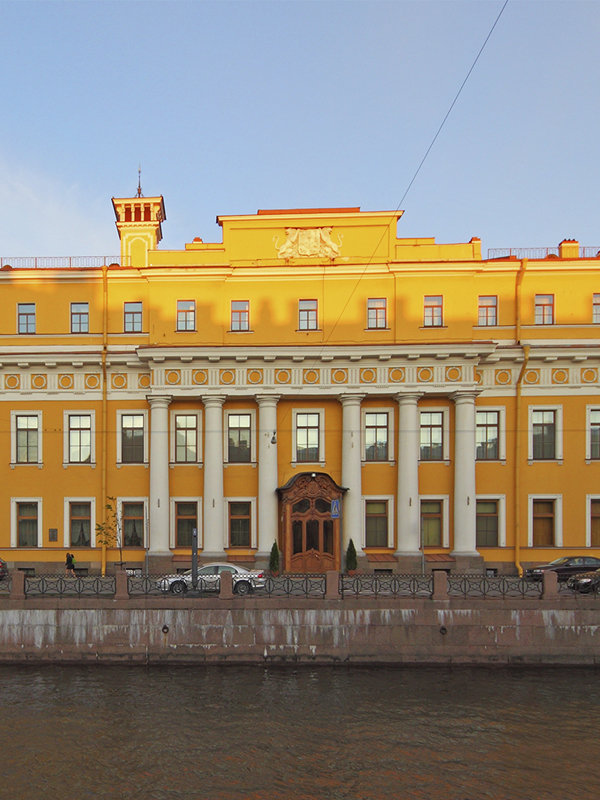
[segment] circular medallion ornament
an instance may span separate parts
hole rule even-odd
[[[204,370],[194,370],[192,374],[192,383],[195,385],[202,385],[207,383],[208,379],[208,373]]]
[[[235,383],[235,374],[233,370],[221,370],[220,375],[220,380],[221,384],[229,385]]]
[[[303,379],[304,383],[309,384],[317,384],[319,381],[319,371],[312,369],[306,369],[303,373]]]
[[[281,384],[285,384],[290,383],[291,379],[291,374],[290,370],[285,369],[281,369],[276,371],[275,376],[275,382]]]
[[[179,370],[168,370],[165,377],[167,385],[179,385],[181,381],[181,374]]]
[[[462,375],[462,371],[459,367],[454,366],[446,368],[446,380],[451,382],[455,382],[461,380]]]
[[[483,382],[483,376],[482,372],[478,370],[474,370],[474,374],[476,383],[478,384],[482,384]]]
[[[376,371],[371,368],[365,368],[360,371],[360,378],[362,383],[371,383],[375,382],[376,378]]]
[[[569,376],[567,369],[556,369],[552,371],[552,382],[556,384],[564,384],[568,382]]]
[[[93,374],[87,374],[85,377],[85,384],[86,388],[91,390],[98,389],[100,385],[100,379],[99,375]]]
[[[47,376],[42,374],[37,374],[32,376],[31,382],[33,389],[47,389]]]
[[[120,373],[112,375],[111,381],[112,387],[116,389],[122,389],[127,387],[127,376],[123,374]]]
[[[525,375],[525,382],[528,384],[535,384],[539,383],[540,376],[538,370],[528,370]]]
[[[59,388],[65,390],[72,389],[74,384],[74,380],[72,375],[68,374],[63,374],[58,376],[58,384]]]
[[[495,380],[496,384],[502,385],[506,385],[511,383],[512,374],[510,370],[496,370],[495,375]]]
[[[263,371],[259,369],[252,369],[247,372],[247,379],[249,383],[254,384],[261,384],[263,381]]]
[[[433,370],[428,367],[422,367],[417,371],[417,375],[418,381],[423,382],[430,382],[433,378]]]
[[[5,388],[10,389],[16,389],[20,388],[20,376],[18,375],[11,374],[5,376]]]
[[[346,369],[339,368],[332,371],[332,379],[333,383],[340,384],[346,383],[348,379],[348,373]]]
[[[151,382],[149,374],[138,374],[138,387],[144,389],[149,388]]]
[[[582,371],[582,382],[587,383],[592,383],[596,382],[598,378],[598,374],[596,368],[587,368]]]
[[[405,369],[396,367],[389,370],[389,380],[394,383],[404,382],[405,378]]]

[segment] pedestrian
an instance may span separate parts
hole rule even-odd
[[[74,556],[67,551],[66,558],[66,575],[69,576],[76,577],[74,569]]]

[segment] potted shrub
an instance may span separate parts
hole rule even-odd
[[[350,538],[346,553],[346,572],[349,574],[354,574],[357,570],[358,565],[357,560],[357,555],[355,547],[352,539]]]
[[[277,543],[274,542],[270,553],[269,564],[269,571],[272,576],[276,576],[279,574],[280,564],[280,554]]]

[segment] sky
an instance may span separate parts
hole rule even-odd
[[[210,2],[177,0],[0,1],[0,255],[115,255],[120,251],[110,198],[135,195],[140,163],[144,195],[164,195],[167,216],[160,249],[181,249],[197,235],[207,241],[221,241],[216,215],[255,213],[258,208],[360,207],[364,210],[405,210],[397,230],[400,237],[435,236],[440,243],[482,238],[482,249],[503,247],[554,247],[566,237],[600,248],[600,3],[595,0],[510,0],[409,192],[404,195],[503,6],[505,0],[340,0]]]

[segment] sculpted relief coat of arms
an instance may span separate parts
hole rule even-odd
[[[332,259],[339,256],[343,237],[338,236],[338,244],[334,243],[331,238],[332,227],[308,229],[285,228],[286,240],[279,248],[278,243],[279,237],[274,237],[275,246],[278,251],[278,257],[284,259],[303,257],[323,257]]]

